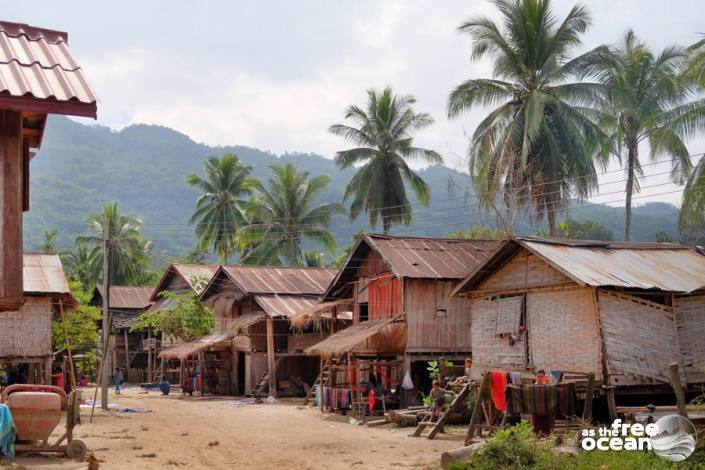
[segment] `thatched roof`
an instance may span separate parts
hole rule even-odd
[[[332,320],[333,316],[333,310],[335,310],[339,319],[352,320],[352,309],[354,302],[352,298],[347,298],[328,302],[320,302],[289,317],[291,325],[296,328],[302,328],[310,325],[314,325],[320,327],[321,322],[325,320]]]
[[[400,321],[399,316],[391,319],[376,320],[366,321],[347,328],[310,347],[305,350],[306,354],[315,355],[320,355],[325,357],[337,355],[356,350],[383,353],[383,354],[400,352],[404,350],[406,341],[406,323]]]

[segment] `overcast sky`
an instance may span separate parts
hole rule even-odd
[[[196,3],[191,1],[34,1],[4,3],[2,19],[67,31],[72,52],[85,70],[99,97],[98,123],[118,129],[133,123],[144,122],[169,126],[207,144],[242,144],[276,152],[315,152],[330,157],[348,144],[327,133],[328,125],[341,121],[346,105],[365,102],[365,89],[390,85],[398,92],[417,96],[417,110],[431,113],[437,124],[417,135],[417,144],[439,150],[449,166],[462,170],[467,137],[482,116],[482,109],[452,122],[445,118],[445,100],[451,88],[471,77],[490,77],[487,64],[469,62],[469,40],[455,31],[462,20],[479,13],[497,16],[491,3],[477,0],[331,1],[213,1]],[[585,49],[617,40],[630,26],[656,50],[668,45],[694,43],[705,29],[702,1],[624,0],[587,1],[595,23],[584,38]],[[563,17],[574,1],[554,1],[554,9]],[[693,153],[705,152],[705,140],[689,143]],[[651,198],[678,201],[678,194]],[[667,166],[653,166],[653,173],[665,172]],[[603,193],[613,192],[619,187],[604,185]],[[648,186],[663,181],[656,177],[642,184]],[[621,172],[602,178],[623,179]],[[656,192],[669,191],[669,186],[658,186]],[[598,200],[614,200],[614,193]]]

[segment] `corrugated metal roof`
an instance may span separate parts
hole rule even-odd
[[[246,266],[223,266],[222,269],[228,276],[246,295],[257,294],[288,294],[311,295],[322,295],[328,287],[337,272],[335,269],[316,268],[280,267]]]
[[[600,287],[616,287],[640,289],[655,289],[670,292],[679,292],[686,293],[705,288],[705,257],[693,249],[679,245],[672,244],[577,241],[554,240],[529,237],[514,237],[506,242],[481,266],[462,283],[457,287],[455,293],[470,290],[497,269],[523,247],[536,255],[579,284]]]
[[[18,23],[0,22],[0,98],[17,98],[25,101],[29,99],[49,102],[54,106],[44,111],[68,114],[96,117],[96,96],[81,68],[72,57],[68,49],[68,35],[64,32],[49,30]]]
[[[320,301],[320,297],[295,295],[255,295],[254,299],[269,316],[274,318],[279,317],[284,317],[288,318],[293,316],[306,309],[310,309]]]
[[[24,292],[28,294],[70,294],[70,290],[65,275],[62,264],[58,255],[54,254],[26,253],[23,256],[23,280]]]
[[[135,309],[140,310],[145,309],[151,305],[150,297],[152,289],[147,287],[131,286],[110,286],[110,308],[121,309]],[[100,303],[102,306],[102,301],[104,297],[104,290],[102,284],[96,287],[97,292],[100,296]],[[95,296],[94,300],[98,300]]]
[[[501,243],[497,241],[420,237],[395,236],[376,234],[367,234],[359,240],[336,277],[327,290],[326,297],[335,297],[340,289],[355,279],[355,268],[360,265],[369,250],[375,250],[397,278],[434,279],[463,279],[486,259]]]
[[[371,234],[364,237],[380,254],[390,267],[397,277],[449,279],[461,279],[467,275],[470,269],[479,264],[498,246],[499,242],[480,240],[468,240],[437,238],[405,237],[399,237]]]

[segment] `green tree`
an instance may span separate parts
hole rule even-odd
[[[81,352],[87,355],[88,359],[87,363],[95,366],[95,356],[99,341],[98,322],[102,317],[101,312],[95,307],[88,305],[90,298],[80,281],[74,280],[69,283],[71,294],[78,300],[78,305],[72,310],[64,308],[65,325],[61,317],[57,318],[52,325],[54,350],[66,349],[69,343],[73,352]]]
[[[480,226],[472,227],[466,230],[462,230],[451,232],[445,236],[448,238],[475,240],[502,240],[511,236],[511,233],[510,233],[498,228],[493,228],[486,226]]]
[[[219,158],[211,157],[204,162],[206,177],[202,178],[196,175],[191,175],[186,179],[187,184],[198,188],[202,193],[197,200],[196,209],[189,222],[196,224],[195,230],[201,249],[206,250],[210,248],[218,255],[221,264],[227,264],[229,258],[236,250],[235,233],[248,222],[244,210],[246,201],[243,197],[248,196],[254,180],[250,177],[253,167],[249,165],[243,165],[236,154],[230,153]]]
[[[101,252],[91,249],[85,241],[77,241],[73,250],[62,254],[62,262],[67,271],[69,279],[78,281],[85,291],[90,291],[100,279],[100,270],[98,270],[99,263],[96,261],[95,257],[103,254]]]
[[[268,188],[258,181],[251,182],[256,194],[248,203],[247,214],[252,223],[241,230],[237,237],[244,251],[240,261],[247,264],[277,265],[283,263],[289,265],[300,265],[303,260],[301,245],[302,241],[311,241],[321,245],[330,252],[334,252],[336,247],[335,238],[328,229],[332,216],[345,210],[340,203],[327,203],[314,206],[321,193],[329,184],[331,180],[330,176],[321,175],[311,177],[309,173],[300,171],[292,164],[285,165],[271,165],[272,176],[268,181]]]
[[[138,283],[140,278],[149,267],[152,242],[142,238],[140,231],[142,222],[138,217],[119,213],[117,203],[104,205],[102,213],[90,215],[87,219],[87,223],[94,233],[93,235],[77,237],[77,244],[84,243],[90,247],[90,257],[94,265],[93,272],[98,273],[98,283],[102,278],[103,246],[105,223],[109,225],[110,265],[110,277],[112,285],[129,285]]]
[[[604,225],[594,220],[588,220],[580,221],[572,219],[568,219],[560,223],[561,236],[564,238],[573,239],[596,240],[610,241],[614,239],[614,236],[611,230]]]
[[[585,76],[592,76],[605,86],[600,124],[610,137],[609,148],[625,167],[627,172],[624,241],[629,241],[632,218],[632,196],[640,190],[639,177],[644,174],[639,157],[640,142],[648,142],[651,160],[663,154],[671,158],[671,176],[674,181],[683,184],[692,168],[688,150],[681,137],[689,133],[683,127],[683,119],[688,120],[692,105],[684,104],[690,93],[689,89],[681,83],[680,73],[686,52],[682,47],[670,46],[656,56],[632,31],[628,31],[620,43],[591,56],[589,61],[585,61],[583,72]]]
[[[308,267],[323,267],[327,266],[328,253],[315,250],[308,250],[303,252],[304,265]]]
[[[479,107],[495,106],[477,127],[471,137],[468,151],[470,168],[481,203],[490,208],[499,200],[512,212],[515,208],[533,208],[535,220],[547,218],[551,234],[557,234],[556,213],[567,204],[572,196],[585,197],[598,185],[594,161],[603,134],[591,119],[595,112],[592,106],[597,102],[598,94],[593,84],[569,81],[581,67],[584,56],[567,59],[581,43],[580,37],[590,25],[590,16],[584,7],[574,6],[561,23],[552,11],[550,0],[494,0],[502,18],[501,25],[484,16],[473,18],[459,26],[460,32],[467,34],[473,39],[471,58],[477,60],[489,57],[493,65],[493,79],[470,79],[453,90],[448,99],[448,115],[452,118]]]
[[[214,314],[200,302],[198,294],[193,292],[179,294],[171,291],[164,291],[161,296],[170,300],[172,304],[169,309],[146,312],[139,316],[131,331],[139,331],[150,326],[156,331],[168,336],[172,336],[184,342],[188,342],[210,333],[214,327]]]
[[[697,231],[705,226],[705,158],[701,158],[696,167],[689,177],[683,195],[683,200],[679,220],[679,228],[686,232]],[[687,49],[687,58],[684,76],[687,85],[698,91],[705,91],[705,38]],[[679,123],[683,131],[693,134],[697,132],[702,133],[705,128],[705,99],[701,99],[692,103],[689,111],[682,116]]]
[[[359,239],[365,236],[366,232],[364,229],[359,229],[353,234],[351,243],[347,244],[343,249],[340,255],[334,259],[332,264],[334,267],[341,268],[349,256],[356,243],[360,240]]]
[[[381,93],[373,89],[368,90],[368,101],[366,109],[353,105],[346,110],[345,119],[354,122],[352,126],[341,124],[331,125],[329,131],[354,143],[357,147],[336,153],[336,162],[341,169],[359,165],[359,169],[348,184],[343,200],[353,197],[350,209],[350,218],[355,219],[362,212],[368,213],[370,225],[374,228],[381,218],[384,234],[388,233],[393,224],[410,225],[412,218],[412,210],[406,189],[407,184],[420,204],[425,207],[429,206],[431,195],[427,183],[409,167],[408,163],[414,161],[431,164],[443,164],[442,157],[435,151],[413,146],[411,132],[431,126],[433,119],[427,113],[415,113],[412,107],[416,99],[409,95],[395,95],[388,86]]]
[[[54,228],[52,229],[44,229],[42,236],[42,240],[36,247],[37,251],[44,253],[57,253],[56,240],[58,233],[58,229]]]

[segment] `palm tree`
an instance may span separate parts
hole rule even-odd
[[[688,180],[684,191],[679,220],[680,229],[698,229],[705,226],[705,158],[701,158]],[[705,91],[705,38],[687,49],[687,61],[684,76],[687,85],[692,87],[696,91]],[[702,99],[691,104],[688,112],[683,114],[679,121],[682,131],[692,133],[705,131],[705,100]]]
[[[57,253],[56,240],[58,233],[58,229],[54,228],[52,229],[44,229],[42,236],[43,240],[37,245],[37,250],[43,253]]]
[[[227,264],[229,256],[236,250],[235,233],[248,222],[244,212],[245,201],[242,196],[248,196],[253,181],[250,177],[253,167],[249,165],[243,165],[236,154],[229,153],[219,159],[215,157],[208,158],[204,163],[206,178],[202,178],[196,175],[191,175],[186,179],[187,184],[197,187],[202,191],[202,195],[198,198],[195,212],[190,219],[190,223],[196,223],[195,231],[201,248],[205,250],[211,248],[218,255],[221,264]]]
[[[323,245],[330,253],[336,249],[335,238],[328,229],[332,216],[345,210],[340,203],[328,203],[312,206],[332,179],[328,176],[323,175],[311,177],[308,172],[299,172],[293,164],[269,166],[273,175],[268,181],[268,189],[259,181],[251,182],[256,194],[248,204],[247,213],[252,223],[239,232],[238,236],[243,252],[240,262],[251,264],[264,264],[275,265],[283,263],[289,265],[299,265],[303,262],[301,242],[307,240]]]
[[[61,258],[63,263],[66,268],[69,278],[80,282],[84,292],[91,292],[93,287],[100,280],[100,271],[95,270],[99,264],[95,259],[96,255],[101,255],[101,253],[91,250],[87,243],[77,241],[73,250],[62,254]]]
[[[654,54],[644,42],[640,41],[632,31],[628,31],[620,43],[592,56],[590,61],[584,64],[584,75],[595,77],[604,87],[603,116],[600,123],[610,137],[610,149],[622,162],[622,155],[626,155],[626,194],[624,236],[625,242],[630,239],[633,193],[639,191],[639,176],[643,175],[639,154],[640,142],[648,142],[652,161],[659,155],[666,155],[671,158],[671,175],[673,180],[681,184],[685,181],[692,168],[688,150],[682,139],[681,123],[691,110],[691,104],[684,103],[690,94],[689,88],[683,85],[680,75],[681,68],[686,52],[683,48],[673,46],[665,48],[659,55]]]
[[[502,16],[501,25],[483,16],[470,19],[458,28],[473,39],[471,59],[476,60],[489,56],[493,63],[493,79],[470,79],[453,90],[448,98],[448,115],[452,118],[477,107],[496,106],[478,126],[471,137],[468,151],[470,167],[481,203],[490,208],[500,201],[511,211],[515,207],[533,209],[536,220],[547,217],[551,235],[556,236],[556,214],[573,196],[586,197],[597,185],[594,159],[601,135],[600,130],[590,119],[595,113],[593,107],[599,95],[597,85],[571,82],[570,78],[579,70],[584,57],[566,59],[580,43],[580,36],[590,25],[590,16],[584,7],[574,6],[561,23],[551,10],[550,0],[494,0]]]
[[[107,223],[109,227],[110,262],[109,268],[111,284],[115,285],[124,284],[134,284],[138,282],[142,274],[147,268],[150,262],[149,253],[153,244],[141,237],[140,231],[142,223],[136,216],[120,214],[117,204],[104,205],[102,213],[90,215],[87,219],[87,223],[95,234],[76,238],[77,244],[85,243],[90,249],[89,255],[93,262],[92,272],[99,273],[98,280],[102,280],[103,241],[105,236],[104,229]]]
[[[361,165],[347,186],[344,196],[344,201],[353,196],[350,212],[351,221],[363,211],[369,215],[370,226],[375,227],[381,217],[384,234],[388,233],[393,223],[409,225],[412,218],[412,209],[406,193],[405,183],[409,186],[420,204],[426,208],[430,201],[430,188],[407,164],[411,161],[432,164],[443,164],[442,157],[435,151],[413,146],[411,132],[430,126],[434,121],[427,113],[415,113],[412,107],[416,100],[410,95],[395,95],[388,86],[381,93],[373,89],[368,90],[368,101],[366,109],[353,105],[346,110],[345,117],[353,122],[354,126],[340,124],[332,125],[329,131],[354,143],[358,147],[336,153],[336,162],[342,170],[355,165]]]

